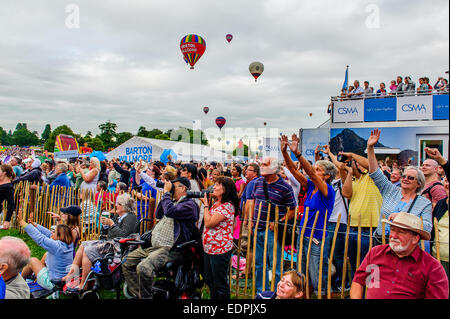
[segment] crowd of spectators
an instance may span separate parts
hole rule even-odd
[[[388,88],[384,82],[379,83],[379,88],[377,89],[370,85],[369,81],[363,81],[363,88],[358,80],[354,80],[353,87],[351,84],[347,89],[343,88],[341,91],[340,98],[348,98],[355,99],[362,98],[383,97],[409,95],[425,95],[433,93],[444,94],[449,92],[449,85],[448,80],[442,77],[439,77],[433,87],[428,77],[420,77],[418,80],[418,84],[411,80],[411,76],[397,76],[396,80],[391,80]]]
[[[81,277],[69,289],[83,291],[83,281],[94,261],[109,251],[120,249],[112,242],[115,237],[127,237],[134,232],[134,224],[149,207],[144,200],[162,195],[156,210],[157,223],[152,234],[151,247],[134,250],[122,267],[130,296],[137,298],[152,298],[152,285],[156,270],[171,259],[170,250],[176,244],[194,239],[199,231],[203,247],[205,279],[211,298],[230,299],[228,265],[237,253],[237,243],[241,241],[242,249],[249,258],[246,267],[250,274],[253,255],[255,264],[255,285],[258,298],[303,298],[310,293],[305,290],[305,279],[310,283],[316,294],[325,294],[328,275],[328,261],[335,231],[337,235],[333,253],[333,266],[336,270],[331,277],[333,292],[351,289],[350,296],[360,298],[364,290],[366,267],[370,267],[372,259],[381,258],[385,276],[380,283],[382,289],[376,292],[368,286],[367,298],[448,298],[448,185],[449,163],[437,149],[424,149],[428,157],[419,167],[403,166],[394,161],[377,161],[373,149],[381,133],[376,129],[368,141],[368,157],[348,153],[333,154],[328,145],[316,147],[314,164],[306,160],[298,150],[299,139],[294,134],[290,142],[285,135],[280,140],[284,163],[272,157],[245,164],[162,162],[120,162],[116,159],[100,161],[96,158],[67,161],[48,160],[42,163],[37,158],[23,159],[16,155],[0,165],[0,210],[6,200],[8,209],[4,216],[0,215],[3,229],[11,228],[14,211],[18,222],[36,243],[46,249],[47,257],[40,260],[31,257],[27,248],[0,250],[0,273],[6,284],[7,298],[27,298],[23,278],[33,273],[39,284],[50,288],[54,279],[70,281],[74,270],[81,266],[83,270]],[[59,227],[53,232],[37,224],[31,215],[27,222],[22,218],[20,206],[14,203],[14,186],[21,181],[90,190],[96,193],[96,201],[112,201],[111,217],[100,217],[106,232],[105,239],[79,242],[81,208],[77,206],[61,209],[61,216],[51,213]],[[286,220],[291,225],[298,220],[294,233],[297,239],[294,247],[302,261],[301,273],[293,270],[281,274],[280,268],[285,248],[277,240],[275,228],[280,232]],[[404,288],[402,279],[395,285],[395,278],[412,274],[424,279]],[[342,286],[345,248],[350,261],[351,274]],[[211,194],[195,199],[187,197],[187,191],[209,190]],[[7,245],[24,246],[20,242],[7,238],[0,241],[0,247]],[[112,197],[99,198],[100,191],[111,190]],[[440,247],[433,243],[434,233],[439,234]],[[248,227],[255,239],[250,248]],[[287,152],[288,147],[295,154],[295,162]],[[350,230],[347,245],[345,235],[347,224]],[[242,275],[237,268],[234,280],[238,280]],[[418,246],[421,239],[424,243],[423,250]],[[407,265],[404,256],[412,256]],[[399,264],[397,269],[389,269],[395,263]],[[427,268],[419,260],[426,260]],[[323,291],[318,291],[321,280]],[[389,243],[383,245],[384,236]],[[403,273],[391,276],[395,271]],[[439,253],[440,263],[435,259]],[[271,285],[277,289],[270,292]]]

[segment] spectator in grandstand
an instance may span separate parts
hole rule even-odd
[[[422,78],[424,79],[424,81],[428,88],[428,93],[432,94],[431,93],[433,89],[433,88],[429,82],[429,78],[427,77]]]
[[[440,93],[448,93],[449,91],[449,86],[448,81],[447,79],[443,79],[443,85],[439,90]]]
[[[297,271],[292,269],[285,272],[278,283],[276,291],[264,291],[257,294],[255,299],[303,299],[304,297],[306,286],[306,281],[305,276]]]
[[[369,86],[369,81],[364,81],[364,85],[363,92],[364,90],[363,96],[366,97],[371,97],[373,92],[373,88],[371,91],[371,88]]]
[[[337,172],[337,168],[332,162],[325,160],[319,160],[312,166],[301,154],[298,149],[299,139],[294,133],[291,144],[288,141],[287,136],[282,135],[280,147],[285,161],[288,168],[301,185],[307,189],[307,195],[304,207],[309,209],[307,221],[306,214],[301,218],[299,225],[300,228],[304,227],[303,250],[298,253],[302,253],[302,269],[306,269],[306,263],[309,243],[311,236],[313,238],[310,255],[309,264],[309,274],[305,274],[310,277],[313,286],[317,293],[326,293],[325,284],[322,285],[322,292],[318,291],[320,255],[321,255],[321,245],[325,224],[333,213],[335,198],[335,192],[331,184],[335,177]],[[308,178],[297,170],[290,156],[287,152],[287,145],[295,155],[308,176]],[[322,284],[327,282],[328,258],[328,252],[324,250],[322,255],[323,260]],[[318,215],[314,232],[312,230],[316,215]]]
[[[69,272],[62,280],[67,282],[72,278],[74,273],[82,266],[81,280],[75,282],[79,283],[79,287],[69,287],[74,292],[78,292],[81,288],[91,268],[92,264],[95,260],[103,258],[106,254],[120,251],[119,244],[112,240],[117,237],[126,237],[135,232],[137,223],[137,219],[135,213],[135,201],[129,194],[125,193],[118,196],[116,200],[116,207],[114,216],[110,218],[101,217],[100,221],[103,225],[108,226],[106,240],[94,240],[82,242],[76,254]]]
[[[425,184],[425,178],[422,172],[414,166],[410,166],[404,171],[401,182],[401,188],[397,187],[390,183],[378,167],[374,150],[374,145],[379,141],[381,130],[375,129],[371,134],[367,142],[367,151],[368,155],[370,176],[380,191],[383,197],[383,204],[381,208],[381,213],[383,218],[388,218],[392,215],[393,217],[402,212],[407,212],[413,215],[423,218],[424,230],[428,232],[432,231],[432,215],[431,217],[432,206],[430,201],[420,194]],[[377,229],[374,233],[377,244],[380,244],[380,238],[382,238],[382,223],[380,218]],[[385,229],[385,234],[389,235],[389,229]]]
[[[385,88],[385,83],[381,82],[383,83],[380,83],[380,89],[377,90],[376,95],[379,96],[387,96],[387,92]]]
[[[5,283],[5,299],[30,299],[30,290],[28,285],[20,273],[25,266],[29,263],[30,257],[30,250],[27,245],[22,239],[16,237],[7,236],[0,238],[0,273]]]
[[[396,95],[400,95],[404,93],[406,90],[406,86],[403,82],[403,78],[401,76],[397,76],[397,85],[396,92],[395,90]]]
[[[420,169],[425,177],[425,184],[424,189],[421,194],[426,198],[432,202],[433,208],[437,202],[446,197],[446,191],[442,183],[439,175],[437,172],[439,165],[437,161],[433,159],[429,158],[424,161]]]
[[[15,208],[14,193],[14,188],[11,181],[14,179],[14,175],[13,168],[8,164],[2,164],[0,167],[0,216],[2,215],[3,207],[3,202],[6,201],[7,203],[7,210],[5,218],[2,226],[0,229],[9,229],[12,216]]]
[[[421,77],[420,79],[419,77],[419,87],[417,89],[417,94],[420,95],[428,94],[429,90],[429,88],[425,81],[425,78]]]
[[[348,95],[349,98],[357,98],[361,97],[364,93],[363,87],[362,89],[360,86],[360,84],[358,80],[355,80],[354,83],[354,89],[352,89]]]
[[[390,181],[391,181],[393,185],[400,187],[401,187],[401,172],[398,168],[394,168],[393,167],[392,172],[390,175]]]
[[[446,86],[445,80],[446,81],[443,77],[439,77],[435,84],[433,88],[438,91],[442,90],[440,89]]]
[[[411,80],[410,76],[406,76],[404,79],[404,91],[409,93],[413,93],[415,92],[416,84]]]
[[[377,246],[371,249],[355,274],[350,293],[351,299],[363,299],[364,289],[367,288],[366,299],[448,299],[449,293],[448,279],[441,264],[429,254],[421,249],[419,245],[420,240],[430,240],[430,233],[424,229],[424,225],[419,217],[402,211],[394,217],[379,221],[390,225],[389,244]]]
[[[391,80],[391,85],[390,83],[389,89],[392,90],[388,93],[391,95],[393,93],[395,93],[397,88],[397,84],[395,80]]]

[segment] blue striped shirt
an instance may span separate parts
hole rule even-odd
[[[296,203],[292,187],[285,181],[279,177],[278,180],[273,183],[267,183],[268,196],[271,202],[271,211],[269,219],[271,222],[275,221],[275,206],[279,206],[279,220],[287,214],[287,208],[295,209]],[[256,227],[256,220],[258,216],[259,206],[261,203],[261,210],[260,221],[258,225],[258,230],[265,230],[265,222],[267,218],[268,204],[266,200],[263,183],[265,177],[260,177],[255,180],[254,189],[249,199],[255,201],[254,213],[253,218],[255,220],[253,226]]]
[[[383,201],[380,213],[380,217],[376,233],[381,236],[382,234],[382,218],[387,219],[393,213],[398,211],[398,206],[403,196],[401,192],[401,187],[394,186],[380,170],[378,168],[376,172],[369,174],[382,195]],[[423,196],[419,195],[410,213],[423,219],[424,230],[431,233],[432,227],[432,205],[430,201]],[[402,208],[406,213],[410,207],[412,200]]]

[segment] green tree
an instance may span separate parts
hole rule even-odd
[[[105,151],[105,147],[103,142],[100,138],[96,137],[94,138],[92,138],[88,143],[87,141],[89,148],[90,146],[93,150],[104,151]]]
[[[203,145],[208,145],[208,141],[206,136],[204,132],[200,130],[195,130],[195,131],[191,129],[182,127],[179,127],[179,128],[175,130],[171,129],[166,132],[167,135],[171,137],[172,140],[177,141],[181,141],[191,143],[198,143],[198,140],[200,136],[202,146]],[[186,141],[187,137],[187,131],[189,134],[189,141]],[[194,136],[195,133],[195,138]]]
[[[51,128],[50,124],[46,124],[46,125],[43,132],[41,136],[42,142],[46,143],[45,142],[50,136],[51,132]]]
[[[101,133],[96,137],[99,137],[102,141],[105,147],[106,148],[113,147],[115,143],[114,142],[113,138],[116,137],[117,133],[116,132],[117,126],[118,125],[108,120],[107,122],[99,125],[98,128],[100,129]]]
[[[129,132],[121,132],[117,134],[116,146],[117,146],[125,142],[134,136],[133,135],[133,134]]]
[[[47,140],[44,145],[44,149],[48,151],[53,152],[55,148],[55,146],[56,136],[60,134],[69,135],[70,135],[76,138],[79,143],[80,143],[80,136],[75,134],[67,125],[62,125],[58,127],[52,132]]]
[[[0,128],[0,145],[11,145],[11,139],[7,132],[1,127]]]
[[[163,133],[158,135],[157,134],[154,138],[156,139],[163,140],[170,140],[170,138],[167,134]]]
[[[39,140],[38,136],[34,133],[29,131],[26,127],[26,125],[18,129],[13,133],[13,144],[20,146],[33,146],[38,145],[40,141]]]
[[[137,132],[137,136],[142,137],[148,137],[149,131],[147,131],[145,127],[141,126],[141,128],[140,126]]]

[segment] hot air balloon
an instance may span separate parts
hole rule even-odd
[[[188,60],[183,54],[183,58],[187,65],[189,62]]]
[[[200,58],[203,54],[206,48],[206,43],[203,38],[199,36],[194,34],[190,34],[183,37],[180,42],[180,48],[183,55],[188,61],[191,66],[191,69],[194,69],[195,64]]]
[[[230,143],[230,141],[227,140],[226,143],[228,146]]]
[[[249,66],[249,70],[251,74],[252,74],[255,79],[255,83],[256,82],[258,77],[262,74],[264,70],[264,66],[262,63],[258,62],[252,62]]]
[[[204,107],[203,110],[203,111],[206,115],[209,111],[209,107]]]
[[[312,113],[309,113],[310,118],[312,115]]]
[[[230,43],[233,38],[234,37],[230,34],[227,34],[226,36],[226,40]]]
[[[219,137],[217,138],[220,143],[221,139],[221,138]]]
[[[267,122],[264,122],[264,126],[268,125],[267,124]]]
[[[217,117],[215,121],[217,126],[220,128],[218,129],[220,129],[225,125],[226,121],[224,117]]]
[[[259,145],[258,148],[261,152],[263,149],[263,145]]]

